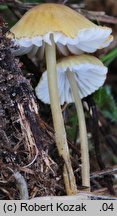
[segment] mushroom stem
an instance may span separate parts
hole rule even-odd
[[[86,127],[85,118],[83,109],[81,99],[80,99],[78,86],[73,73],[68,70],[67,69],[66,73],[71,87],[75,103],[77,114],[78,115],[79,127],[80,138],[81,146],[81,157],[82,167],[81,171],[82,179],[82,185],[87,187],[90,188],[90,171],[89,160],[88,143]]]
[[[58,93],[57,81],[56,64],[56,53],[55,44],[53,39],[53,35],[51,33],[50,39],[51,37],[51,45],[50,45],[46,43],[45,48],[46,59],[47,69],[48,84],[50,101],[51,110],[53,119],[53,123],[55,131],[55,137],[58,150],[60,157],[61,155],[64,161],[64,174],[63,172],[65,187],[66,187],[66,191],[68,195],[75,194],[77,193],[77,189],[74,175],[73,170],[71,164],[69,150],[67,142],[66,133],[64,125],[60,103]],[[66,179],[69,179],[69,184],[68,182]],[[67,174],[67,178],[66,176]]]

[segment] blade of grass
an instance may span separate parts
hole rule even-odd
[[[116,56],[117,58],[117,48],[115,48],[112,50],[107,54],[100,58],[100,60],[104,63],[109,60],[113,60]]]

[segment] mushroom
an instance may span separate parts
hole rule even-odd
[[[68,179],[70,179],[69,183],[69,188],[67,193],[72,194],[78,193],[77,192],[74,175],[71,164],[64,125],[58,94],[57,84],[56,65],[56,54],[55,43],[61,54],[68,55],[69,51],[74,54],[77,54],[82,51],[90,52],[94,52],[96,49],[105,47],[109,45],[112,40],[111,32],[111,28],[97,26],[75,11],[66,6],[61,4],[48,3],[36,6],[31,9],[11,28],[11,34],[7,35],[15,40],[15,44],[19,46],[19,49],[15,50],[14,53],[16,55],[28,54],[35,55],[43,54],[43,50],[45,49],[46,62],[47,68],[48,84],[50,100],[50,104],[51,108],[55,133],[56,142],[60,156],[62,156],[64,160],[64,173],[68,173],[67,174]],[[65,183],[67,186],[68,188],[68,183]]]
[[[105,67],[101,61],[95,57],[90,55],[82,54],[84,55],[77,56],[73,56],[65,57],[62,59],[60,59],[56,67],[57,71],[58,92],[61,105],[62,105],[66,102],[67,103],[73,103],[75,102],[78,118],[79,124],[80,137],[81,145],[81,155],[82,167],[81,171],[82,175],[82,185],[85,186],[90,187],[89,164],[88,144],[85,120],[81,99],[91,94],[95,91],[100,87],[102,86],[106,78],[107,71],[107,67]],[[40,81],[35,90],[36,92],[37,97],[42,101],[47,104],[50,104],[50,100],[48,90],[47,76],[47,72],[48,71],[44,72]]]

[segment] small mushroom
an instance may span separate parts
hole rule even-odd
[[[31,54],[31,56],[35,56],[39,51],[41,52],[45,47],[46,43],[52,46],[51,35],[52,35],[54,43],[56,43],[57,49],[64,55],[68,55],[70,51],[70,53],[77,55],[83,51],[91,53],[99,49],[106,47],[110,44],[113,39],[112,34],[111,36],[112,29],[104,26],[99,26],[93,23],[77,12],[66,6],[61,4],[45,3],[47,4],[42,4],[34,7],[24,14],[24,16],[12,27],[10,31],[14,34],[14,40],[16,45],[19,45],[19,49],[15,50],[14,52],[16,55]],[[13,37],[12,33],[10,37]]]
[[[90,178],[89,163],[88,144],[86,128],[85,120],[81,99],[91,94],[104,84],[105,78],[106,80],[107,69],[102,63],[100,60],[95,57],[89,55],[83,54],[84,55],[76,56],[72,56],[66,57],[60,60],[59,61],[57,65],[57,73],[58,91],[60,102],[62,106],[65,102],[68,103],[75,103],[78,117],[79,125],[80,137],[81,145],[82,175],[82,185],[90,188]],[[48,89],[47,76],[47,72],[44,72],[40,81],[35,90],[36,92],[37,97],[45,103],[50,104]]]
[[[46,62],[47,68],[48,84],[51,108],[55,133],[56,141],[59,153],[63,157],[65,164],[65,168],[70,180],[69,183],[69,188],[72,188],[66,193],[73,194],[77,193],[74,175],[70,161],[69,151],[67,143],[66,134],[64,126],[58,93],[57,83],[56,66],[56,46],[60,52],[67,56],[70,52],[74,54],[78,54],[83,51],[89,52],[93,52],[98,49],[108,46],[112,40],[111,32],[111,28],[97,26],[75,11],[64,5],[60,4],[47,3],[36,6],[31,9],[11,28],[11,34],[8,34],[8,37],[10,37],[14,40],[15,44],[19,46],[19,49],[15,50],[13,54],[18,55],[28,54],[32,56],[37,55],[43,57],[44,49],[45,49]]]

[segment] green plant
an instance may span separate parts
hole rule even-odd
[[[110,86],[106,86],[102,88],[101,88],[97,91],[94,93],[94,99],[98,108],[99,108],[104,115],[106,117],[113,121],[117,121],[117,105],[111,91],[111,87]]]
[[[107,66],[109,66],[112,61],[117,57],[117,48],[112,49],[109,53],[108,53],[99,59]]]

